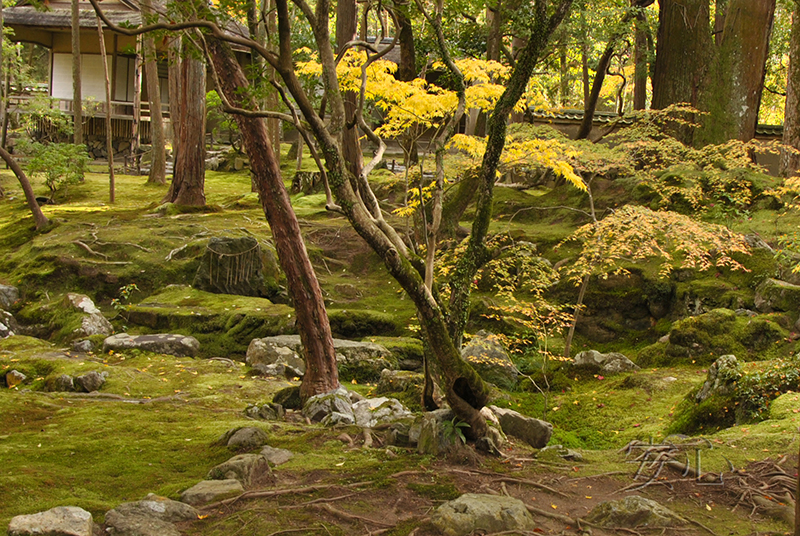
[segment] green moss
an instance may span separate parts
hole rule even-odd
[[[390,336],[397,335],[402,331],[393,315],[372,310],[354,310],[350,309],[344,310],[329,309],[328,313],[331,329],[335,336],[350,339],[358,339],[368,336],[376,335],[381,336]]]

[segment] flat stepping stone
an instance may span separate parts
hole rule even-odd
[[[173,523],[183,521],[189,521],[198,519],[198,513],[193,507],[187,504],[150,494],[143,501],[124,503],[106,513],[105,519],[106,533],[112,536],[180,536],[180,532]]]
[[[154,334],[133,336],[126,333],[119,333],[105,339],[103,345],[103,352],[137,349],[155,353],[166,354],[182,357],[195,357],[199,350],[199,341],[194,337],[177,334]]]
[[[57,507],[46,511],[28,515],[22,515],[12,518],[8,530],[8,536],[40,536],[44,535],[51,536],[92,536],[94,523],[90,513],[78,507]]]
[[[238,480],[232,479],[225,480],[205,480],[188,489],[181,494],[181,502],[194,506],[199,506],[239,495],[245,492],[242,485]]]

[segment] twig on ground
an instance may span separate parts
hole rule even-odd
[[[542,490],[552,494],[560,496],[564,498],[568,498],[567,495],[555,489],[535,481],[526,479],[521,479],[510,477],[502,477],[500,478],[494,479],[494,482],[500,482],[522,484],[531,486]]]
[[[321,498],[309,501],[295,505],[283,506],[282,509],[290,509],[303,508],[303,507],[319,503],[336,501],[351,497],[358,494],[354,493],[349,494],[330,498]]]

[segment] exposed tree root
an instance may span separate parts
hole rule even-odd
[[[203,506],[200,510],[207,510],[233,504],[241,500],[275,497],[290,494],[296,494],[311,493],[317,491],[333,488],[351,488],[369,485],[373,481],[366,481],[343,485],[336,484],[324,485],[317,485],[298,488],[290,488],[278,490],[257,490],[249,491],[234,497]]]

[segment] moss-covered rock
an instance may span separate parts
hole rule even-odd
[[[796,285],[770,278],[762,282],[756,290],[755,299],[755,306],[759,311],[767,313],[775,311],[790,312],[796,313],[800,311],[800,285]]]
[[[783,319],[777,315],[754,315],[745,311],[738,313],[728,309],[716,309],[709,312],[680,320],[674,323],[667,337],[660,342],[643,349],[638,355],[637,362],[640,366],[660,366],[684,362],[711,364],[719,355],[732,354],[748,360],[758,360],[769,359],[781,355],[790,344],[786,328],[781,325]]]
[[[402,329],[397,320],[391,314],[370,310],[343,310],[329,309],[328,314],[332,333],[336,336],[351,339],[358,339],[373,336],[392,336],[399,335]]]

